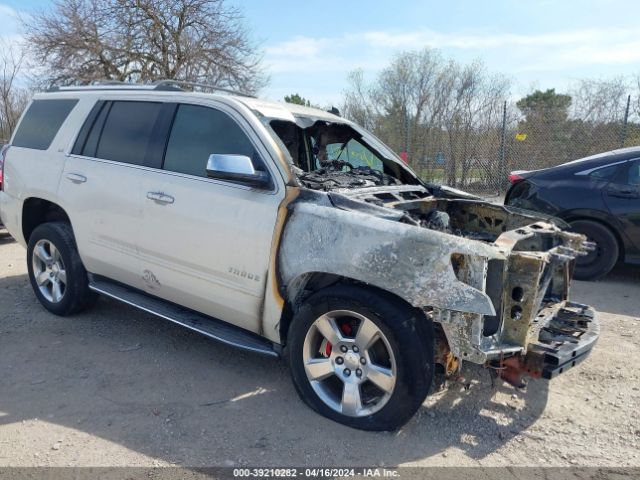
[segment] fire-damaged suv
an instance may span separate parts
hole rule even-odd
[[[586,358],[600,331],[593,309],[567,300],[575,257],[593,248],[581,235],[569,233],[561,220],[518,209],[490,204],[462,192],[426,184],[379,140],[355,124],[333,114],[307,107],[266,102],[242,94],[207,93],[183,82],[163,81],[148,85],[102,85],[56,88],[34,97],[4,154],[0,212],[9,232],[27,248],[28,272],[35,294],[45,308],[58,315],[71,315],[91,306],[100,293],[227,343],[262,354],[286,357],[300,398],[320,414],[355,428],[390,431],[404,424],[422,404],[434,380],[456,374],[465,361],[494,367],[507,382],[521,386],[525,377],[551,378]]]

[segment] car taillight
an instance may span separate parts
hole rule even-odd
[[[0,190],[1,192],[4,188],[3,176],[6,154],[9,148],[9,146],[4,146],[0,152]]]
[[[525,178],[519,174],[515,172],[512,172],[512,173],[508,175],[508,181],[513,185],[514,185],[526,179]]]

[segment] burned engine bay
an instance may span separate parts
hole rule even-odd
[[[543,216],[515,208],[492,204],[472,195],[446,187],[423,184],[409,168],[395,159],[395,154],[373,136],[353,124],[332,122],[308,117],[297,117],[295,122],[275,118],[267,122],[274,135],[286,148],[292,159],[294,172],[301,186],[313,191],[325,192],[334,206],[344,210],[356,211],[473,240],[494,243],[503,233],[524,228],[542,221],[552,230],[545,233],[546,227],[532,227],[527,241],[519,241],[516,250],[545,251],[563,243],[556,235],[550,235],[569,226],[557,218]]]
[[[327,161],[327,166],[311,172],[299,172],[298,177],[301,183],[308,188],[316,190],[321,190],[330,191],[334,189],[355,188],[360,188],[376,186],[400,185],[402,183],[392,176],[366,166],[354,167],[346,164],[347,170],[343,170],[346,162],[338,161]]]
[[[557,218],[544,218],[532,213],[483,201],[460,198],[444,198],[436,196],[423,187],[396,186],[335,191],[327,193],[334,206],[341,209],[366,213],[400,222],[462,237],[494,244],[503,233],[513,230],[524,234],[526,230],[538,234],[526,241],[519,242],[516,250],[545,251],[558,245],[559,241],[556,235],[544,235],[546,229],[535,224],[543,221],[555,233],[566,225]]]

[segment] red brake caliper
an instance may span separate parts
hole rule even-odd
[[[332,344],[325,339],[323,343],[323,349],[321,346],[321,351],[325,357],[330,357],[332,352]],[[342,333],[348,336],[351,336],[353,330],[352,326],[348,323],[344,323],[340,325],[340,329]]]
[[[340,327],[342,333],[348,336],[351,336],[352,334],[352,328],[351,324],[347,323],[343,323]]]

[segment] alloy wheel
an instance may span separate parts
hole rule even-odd
[[[32,263],[35,280],[40,292],[46,300],[52,303],[59,303],[64,297],[67,287],[67,276],[64,264],[59,251],[51,241],[43,239],[38,241],[34,247],[32,258]]]
[[[316,319],[307,332],[303,348],[303,359],[306,375],[314,391],[326,405],[338,412],[351,417],[361,417],[373,414],[385,406],[394,391],[397,376],[396,363],[393,351],[388,340],[378,326],[370,319],[356,312],[347,310],[335,310],[327,313]]]

